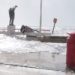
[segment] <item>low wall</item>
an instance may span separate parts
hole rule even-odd
[[[40,39],[40,41],[45,42],[49,42],[62,43],[66,43],[67,41],[67,36],[47,36],[49,37],[44,37]]]
[[[37,52],[23,53],[13,53],[3,52],[1,53],[0,54],[0,63],[8,64],[12,64],[16,65],[14,64],[18,65],[30,67],[40,68],[45,69],[50,69],[59,70],[63,70],[61,71],[65,70],[66,64],[65,63],[66,57],[65,59],[66,56],[62,54],[57,54],[46,52]]]
[[[67,41],[67,36],[42,36],[44,37],[33,36],[29,35],[31,36],[27,35],[26,39],[29,40],[38,40],[44,42],[48,42],[61,43],[66,43]]]

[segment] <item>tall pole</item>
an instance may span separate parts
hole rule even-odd
[[[41,33],[42,21],[42,0],[40,0],[40,25],[39,32]]]

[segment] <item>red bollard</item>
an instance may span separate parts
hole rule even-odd
[[[67,50],[66,63],[67,67],[71,69],[75,69],[75,33],[71,33],[69,38],[67,40]]]

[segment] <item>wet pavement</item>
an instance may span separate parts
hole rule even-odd
[[[37,69],[33,68],[19,67],[17,66],[13,67],[15,66],[5,65],[0,65],[0,75],[75,75],[75,73],[72,71],[64,71],[66,72],[58,71],[51,70]]]

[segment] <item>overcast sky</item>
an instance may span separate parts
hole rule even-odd
[[[9,18],[8,9],[13,6],[16,5],[18,5],[18,7],[15,12],[16,13],[15,20],[14,24],[18,26],[20,26],[24,24],[24,25],[33,26],[33,27],[35,26],[39,27],[39,23],[40,11],[39,12],[40,8],[40,0],[0,0],[0,25],[3,26],[7,26],[9,23]],[[59,28],[66,27],[75,27],[75,0],[43,0],[43,11],[42,9],[43,13],[42,22],[42,27],[43,27],[47,26],[45,27],[50,28],[50,26],[53,26],[53,19],[54,17],[58,18],[57,27],[61,27]]]

